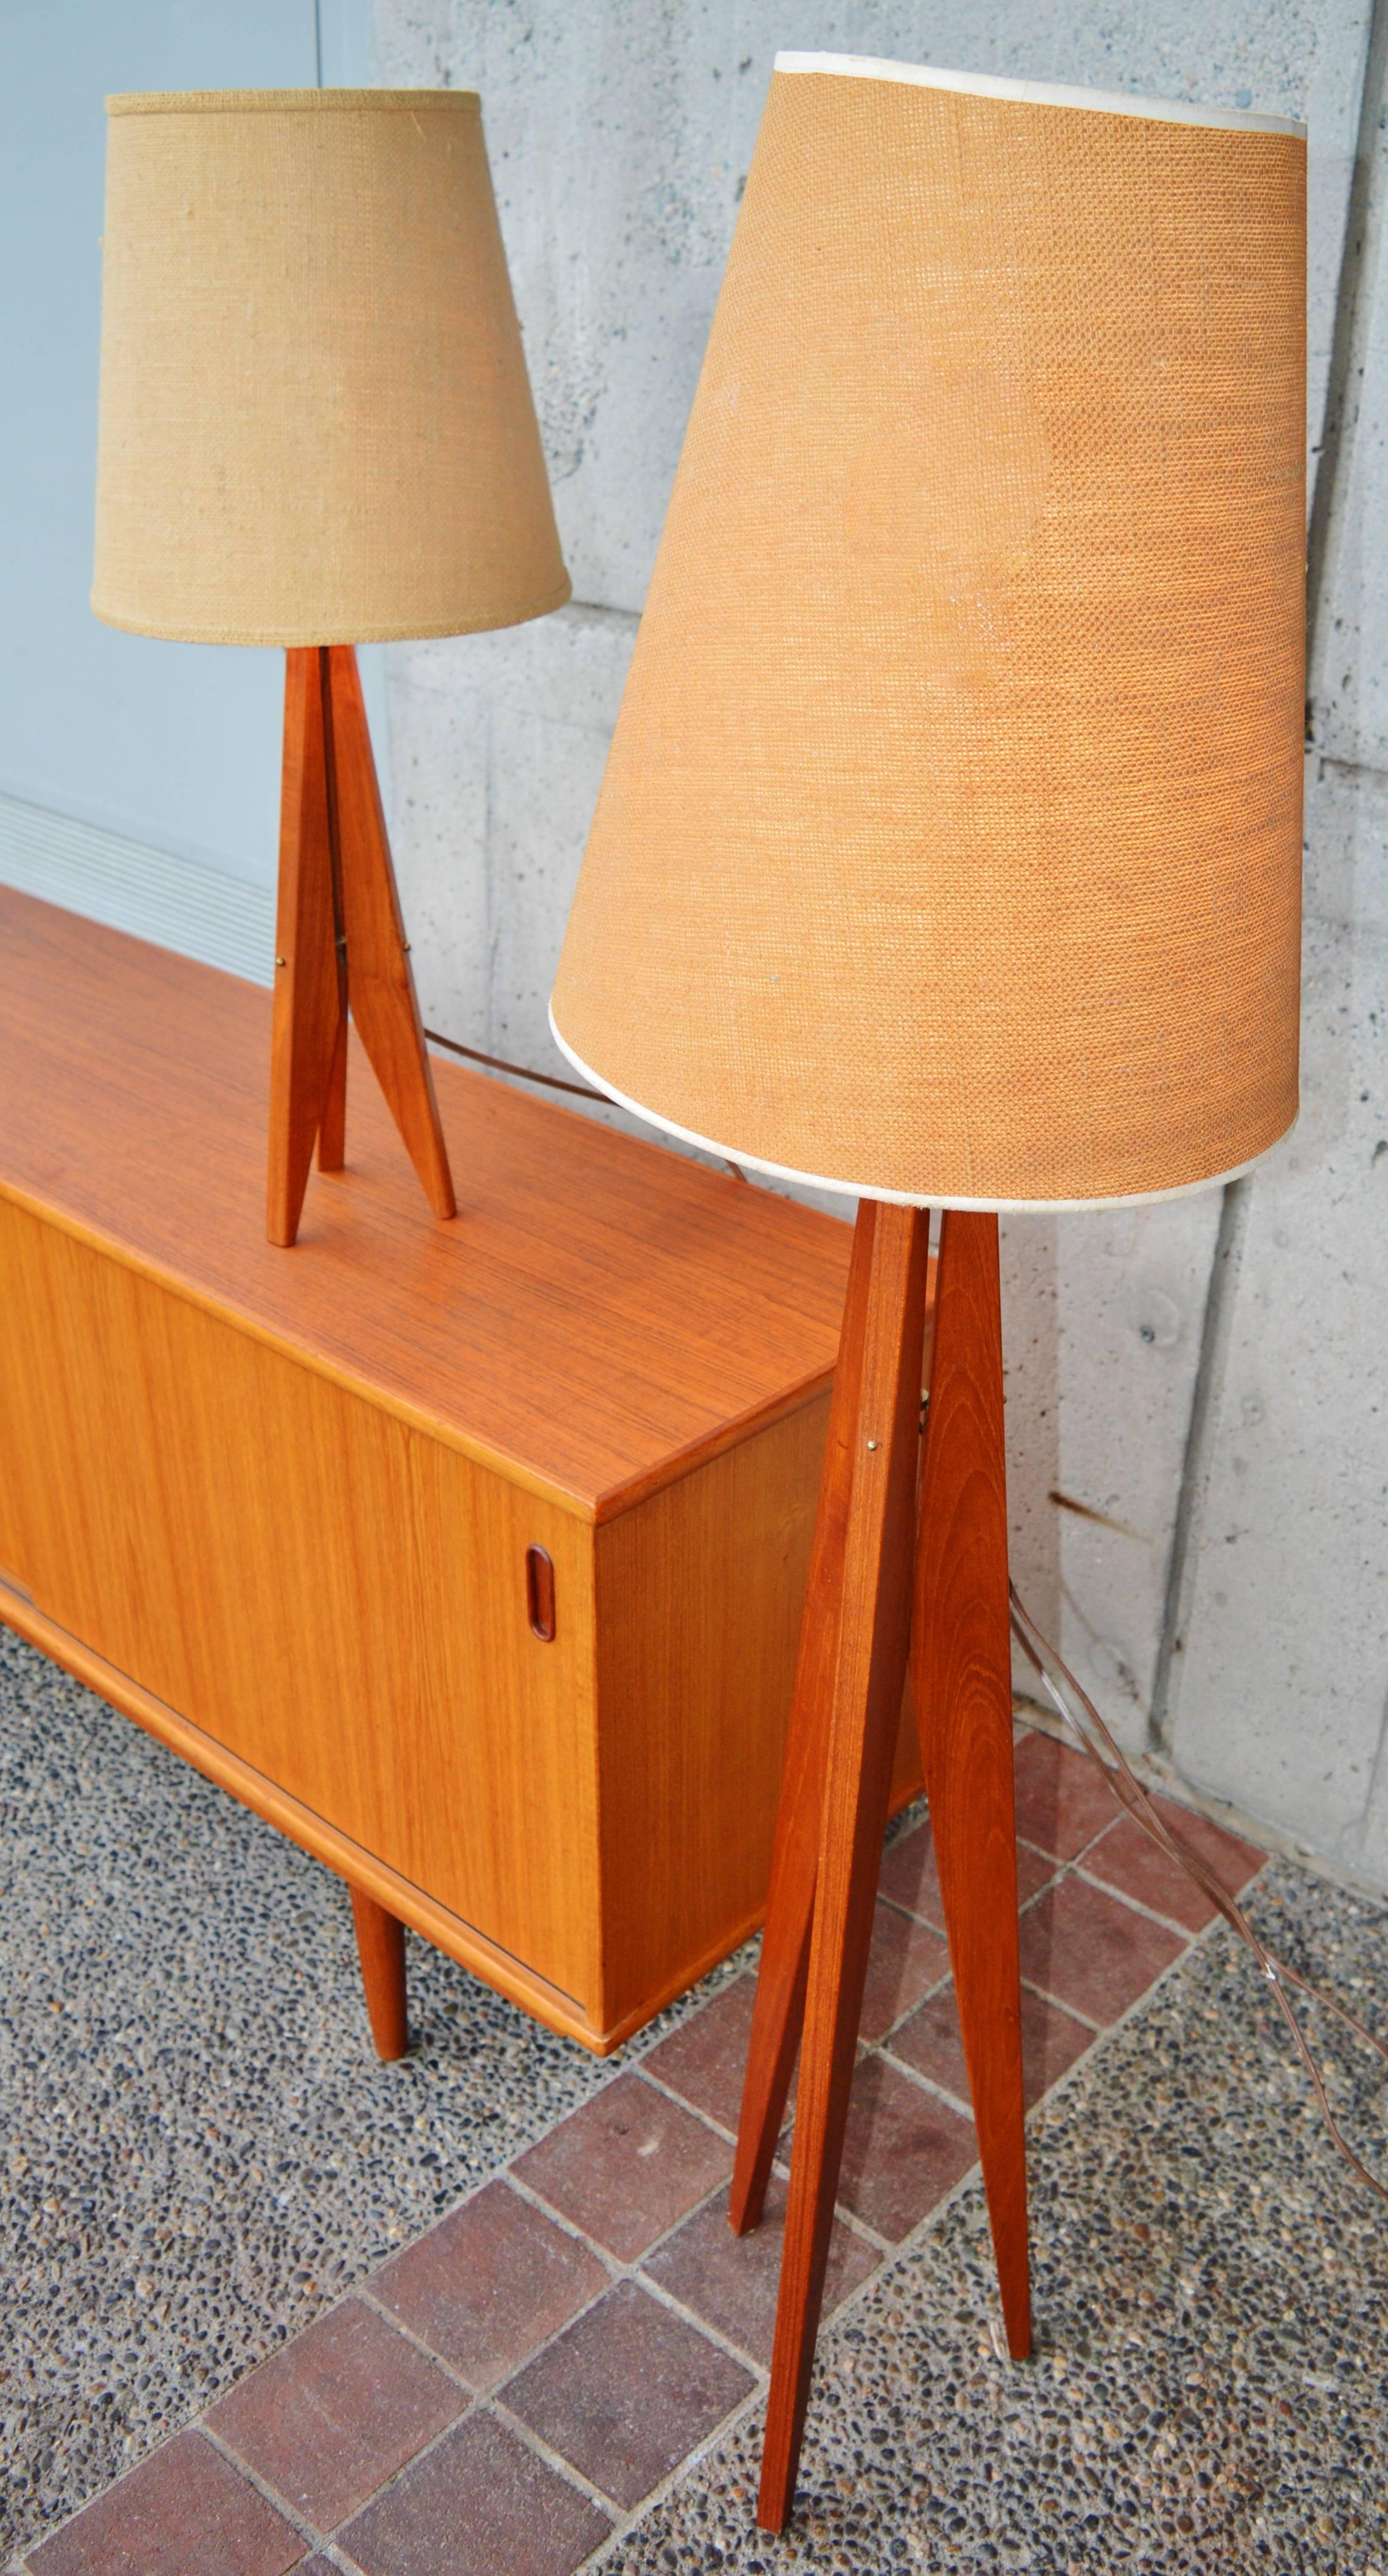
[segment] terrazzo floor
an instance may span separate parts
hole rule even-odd
[[[613,2071],[546,2033],[423,1945],[411,1943],[412,2056],[389,2068],[370,2056],[342,1885],[18,1643],[0,1632],[0,1842],[10,1881],[0,1921],[0,2134],[6,2158],[0,2225],[0,2548],[49,2562],[39,2538],[216,2400],[459,2200],[613,2081]],[[1264,2569],[1388,2576],[1387,2212],[1335,2160],[1255,1971],[1221,1930],[1148,1959],[1148,1990],[1033,2114],[1030,2151],[1037,2356],[1020,2368],[999,2359],[986,2227],[976,2180],[962,2182],[825,2329],[794,2529],[777,2543],[752,2528],[761,2404],[753,2391],[733,2420],[586,2563],[637,2576],[680,2570],[1031,2568]],[[1277,1862],[1260,1879],[1252,1904],[1275,1946],[1388,2026],[1388,1914]],[[718,1993],[708,2032],[728,2024],[743,1956],[641,2038],[640,2064],[699,2110],[691,2016]],[[1320,2032],[1336,2098],[1370,2159],[1385,2162],[1386,2070],[1342,2042],[1333,2024]],[[1033,1954],[1074,1906],[1109,1903],[1084,1870],[1032,1897]],[[932,2082],[942,2042],[923,2003],[887,2044]],[[425,2554],[381,2558],[407,2576],[453,2576],[465,2563],[434,2535]],[[497,2444],[498,2418],[474,2410],[405,2481],[463,2441]],[[190,2431],[158,2453],[174,2479],[218,2454]],[[517,2169],[564,2215],[551,2143]],[[599,2308],[619,2317],[645,2296],[615,2262]],[[884,1874],[884,1893],[911,1909],[904,1842]],[[277,2565],[351,2566],[337,2545],[308,2562],[301,2541]]]

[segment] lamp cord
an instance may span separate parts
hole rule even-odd
[[[608,1102],[608,1096],[592,1087],[521,1065],[457,1042],[428,1027],[422,1033],[427,1042],[484,1067],[560,1092],[596,1101]],[[739,1182],[746,1183],[746,1175],[730,1158],[715,1156]]]
[[[1132,1768],[1091,1699],[1038,1628],[1010,1582],[1010,1613],[1013,1632],[1064,1722],[1103,1775],[1120,1804],[1165,1855],[1181,1867],[1249,1949],[1269,1983],[1310,2081],[1329,2135],[1351,2169],[1382,2200],[1388,2203],[1388,2187],[1374,2175],[1346,2140],[1334,2116],[1321,2075],[1288,1994],[1289,1985],[1324,2005],[1378,2056],[1388,2061],[1388,2046],[1344,2006],[1296,1970],[1274,1959],[1237,1901],[1198,1854],[1168,1824]]]
[[[422,1032],[426,1041],[470,1061],[554,1090],[596,1100],[604,1099],[605,1095],[588,1086],[520,1065],[465,1045],[426,1027]]]

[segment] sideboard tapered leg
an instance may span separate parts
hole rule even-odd
[[[403,1924],[355,1885],[350,1890],[358,1950],[368,2012],[376,2051],[384,2061],[400,2059],[409,2047]]]

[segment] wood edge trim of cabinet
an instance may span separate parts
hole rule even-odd
[[[476,1439],[367,1374],[335,1362],[292,1335],[267,1326],[250,1311],[227,1297],[199,1289],[171,1266],[142,1253],[124,1239],[70,1213],[54,1201],[0,1178],[0,1197],[43,1225],[49,1226],[278,1354],[467,1458],[471,1462],[587,1524],[598,1525],[618,1517],[759,1431],[770,1427],[814,1400],[832,1384],[833,1366],[816,1372],[764,1404],[718,1423],[709,1433],[640,1474],[591,1498],[542,1475],[505,1450]]]
[[[467,1969],[561,2035],[577,2040],[592,2053],[605,2056],[621,2043],[628,2030],[601,2031],[591,2026],[582,2006],[405,1878],[83,1643],[12,1587],[0,1582],[0,1621],[207,1777]],[[631,2028],[650,2017],[644,2004]]]
[[[596,1526],[606,1525],[649,1500],[653,1495],[677,1485],[731,1449],[744,1444],[822,1398],[832,1387],[834,1371],[832,1366],[787,1389],[775,1401],[755,1407],[717,1427],[716,1431],[662,1460],[659,1467],[618,1487],[611,1488],[598,1495],[591,1516]]]

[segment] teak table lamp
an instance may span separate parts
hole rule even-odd
[[[288,649],[271,1087],[268,1235],[293,1244],[316,1138],[322,1170],[343,1164],[347,1006],[437,1217],[454,1214],[453,1191],[415,999],[353,647],[360,642],[448,635],[518,623],[564,604],[569,594],[496,212],[476,95],[460,91],[333,90],[125,95],[109,100],[94,611],[110,625],[157,637]]]
[[[554,1032],[584,1076],[667,1130],[755,1168],[859,1198],[733,2188],[733,2226],[756,2223],[801,2030],[804,2040],[759,2519],[781,2529],[793,2494],[852,2070],[898,1713],[908,1653],[1008,2339],[1015,2356],[1030,2343],[1016,1901],[998,1210],[1076,1208],[1173,1196],[1247,1170],[1296,1116],[1304,535],[1304,135],[1289,121],[831,57],[778,57],[554,992]],[[917,1504],[928,1208],[942,1209],[927,1435]]]

